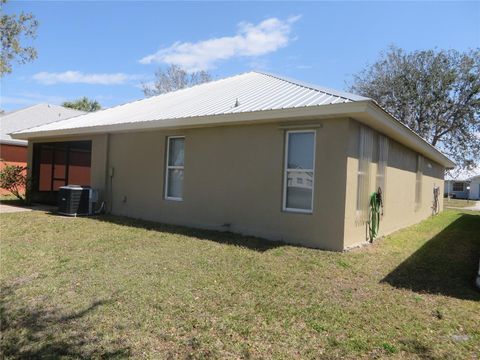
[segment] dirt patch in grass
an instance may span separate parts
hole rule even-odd
[[[7,358],[126,358],[366,358],[473,358],[480,353],[480,294],[473,286],[480,250],[480,213],[447,211],[422,223],[396,233],[370,246],[347,253],[335,253],[297,247],[226,233],[202,231],[114,217],[67,219],[39,212],[0,215],[1,355]]]
[[[444,198],[444,208],[448,208],[450,207],[455,208],[459,208],[470,207],[475,206],[476,202],[475,200],[457,199],[452,199]]]

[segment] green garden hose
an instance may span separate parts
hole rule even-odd
[[[382,194],[381,188],[378,188],[377,192],[372,193],[370,197],[369,216],[368,224],[370,241],[371,243],[375,239],[378,233],[379,225],[381,216],[383,211]]]

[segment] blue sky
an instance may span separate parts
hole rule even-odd
[[[14,65],[13,73],[1,79],[1,109],[12,110],[41,102],[58,103],[84,96],[96,99],[105,107],[143,98],[140,83],[151,81],[155,70],[176,61],[188,69],[208,69],[217,79],[251,70],[262,70],[333,88],[344,89],[354,74],[376,59],[380,51],[393,44],[408,50],[439,48],[463,50],[480,46],[480,2],[221,2],[44,2],[10,2],[4,7],[7,13],[25,11],[34,13],[40,23],[37,37],[33,43],[38,50],[38,59],[26,65]]]

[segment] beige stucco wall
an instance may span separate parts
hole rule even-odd
[[[285,130],[278,124],[218,127],[165,132],[161,131],[115,134],[110,136],[110,166],[114,168],[114,176],[112,180],[112,212],[116,214],[174,224],[230,231],[315,247],[334,250],[342,250],[346,150],[349,120],[337,120],[313,121],[312,126],[316,131],[316,145],[314,203],[313,215],[282,212],[282,193]],[[185,170],[183,202],[164,200],[165,158],[167,135],[185,135]]]
[[[101,198],[107,201],[107,209],[114,214],[178,225],[229,231],[329,250],[341,250],[366,243],[366,227],[355,225],[358,160],[358,138],[359,124],[351,119],[325,119],[293,124],[286,122],[257,125],[230,126],[188,129],[175,131],[155,131],[74,137],[51,138],[38,141],[92,140],[92,187],[99,189]],[[416,153],[391,140],[386,178],[385,214],[380,224],[380,236],[420,221],[431,215],[432,193],[434,184],[440,186],[440,208],[443,208],[443,167],[425,158],[422,181],[422,206],[415,210]],[[282,212],[284,164],[285,132],[292,129],[316,129],[316,141],[314,196],[313,214]],[[164,199],[166,142],[169,135],[185,135],[185,160],[183,202]],[[370,168],[371,178],[371,192],[375,190],[376,163],[372,163]],[[31,167],[32,143],[29,143],[29,168]]]
[[[443,186],[444,167],[430,160],[425,158],[423,162],[422,189],[421,206],[416,210],[415,202],[416,164],[417,154],[404,146],[390,139],[389,144],[388,166],[386,172],[384,215],[380,223],[379,236],[385,235],[402,228],[419,222],[432,215],[433,189],[434,185],[440,186],[440,210],[443,209]],[[366,243],[366,225],[355,225],[357,186],[358,162],[358,140],[359,124],[351,119],[349,128],[350,138],[347,167],[345,210],[344,247],[349,248]],[[370,192],[375,191],[375,177],[377,166],[375,160],[370,167]]]

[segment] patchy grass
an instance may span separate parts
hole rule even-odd
[[[444,208],[452,207],[459,208],[470,207],[474,206],[476,202],[475,200],[457,199],[452,199],[444,198]]]
[[[447,211],[420,224],[398,232],[370,246],[347,253],[335,253],[284,245],[231,234],[201,231],[113,217],[83,218],[67,218],[36,212],[0,215],[1,249],[1,358],[126,358],[369,358],[475,358],[480,352],[480,294],[473,286],[480,250],[480,213]]]

